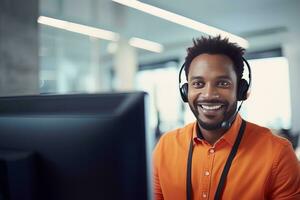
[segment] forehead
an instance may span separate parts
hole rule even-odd
[[[234,65],[232,61],[228,56],[220,54],[202,54],[200,55],[199,55],[193,59],[190,65],[188,77],[196,76],[200,76],[204,78],[208,77],[221,76],[227,76],[230,78],[234,79],[237,77],[234,69]]]

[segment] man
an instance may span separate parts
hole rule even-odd
[[[183,100],[187,102],[197,121],[186,126],[169,132],[163,135],[156,146],[153,154],[154,168],[154,185],[155,199],[176,200],[195,199],[256,200],[272,199],[279,200],[293,200],[300,199],[300,166],[290,143],[285,139],[275,136],[268,129],[249,122],[245,122],[238,113],[238,101],[243,102],[248,96],[249,81],[242,79],[244,67],[243,57],[244,49],[219,36],[217,37],[203,37],[194,41],[194,46],[187,49],[187,55],[185,59],[184,69],[186,73],[187,83],[180,88]],[[257,110],[258,113],[264,110]]]

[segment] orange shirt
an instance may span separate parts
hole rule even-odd
[[[237,153],[228,172],[227,180],[224,186],[222,200],[233,200],[237,199],[246,200],[262,200],[266,199],[279,200],[300,200],[300,165],[290,144],[287,140],[279,137],[272,134],[269,129],[247,122],[244,134]],[[214,195],[218,186],[219,180],[228,156],[234,143],[242,121],[240,116],[238,115],[231,128],[212,146],[204,140],[197,138],[196,133],[197,123],[192,123],[182,128],[164,134],[156,146],[153,155],[154,177],[154,195],[156,200],[162,199],[169,200],[186,200],[186,187],[187,165],[188,154],[191,137],[193,137],[194,147],[192,165],[192,198],[195,200],[201,200],[214,199]]]

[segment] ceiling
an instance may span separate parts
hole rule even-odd
[[[249,39],[265,35],[270,35],[285,32],[299,32],[300,26],[298,20],[300,17],[300,0],[253,0],[249,1],[231,0],[154,0],[143,0],[142,2],[182,15],[203,23],[213,26]],[[40,14],[47,16],[70,21],[109,30],[120,33],[123,38],[137,37],[161,43],[162,44],[168,46],[190,42],[193,37],[197,37],[202,34],[197,31],[175,24],[137,10],[123,6],[109,0],[40,0]]]

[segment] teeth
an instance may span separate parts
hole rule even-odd
[[[212,106],[202,105],[202,109],[203,108],[207,110],[216,110],[222,107],[220,106],[222,105],[218,105]]]

